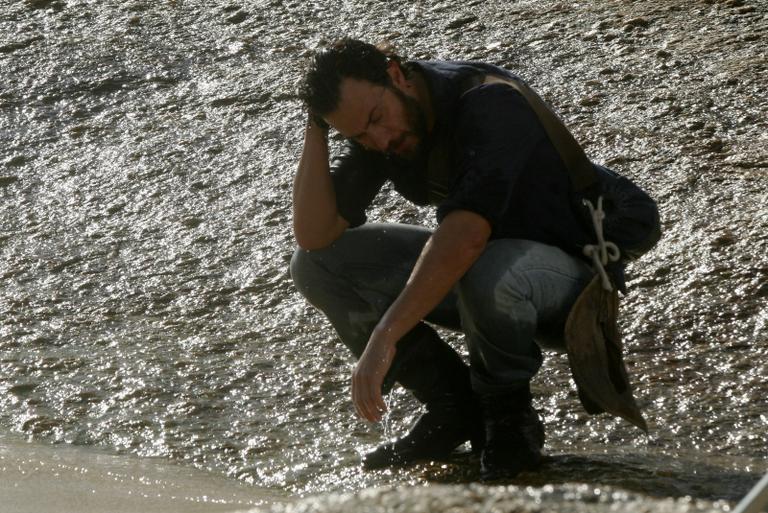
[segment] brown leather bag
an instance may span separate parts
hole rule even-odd
[[[616,287],[607,290],[600,275],[596,274],[588,286],[584,289],[572,308],[567,319],[565,333],[566,348],[572,375],[578,390],[580,401],[588,413],[595,414],[606,412],[623,418],[648,433],[648,426],[633,395],[626,366],[622,357],[623,347],[617,322],[619,299]],[[563,123],[535,92],[522,81],[495,76],[487,76],[484,83],[504,83],[510,85],[524,97],[536,114],[567,167],[575,190],[579,191],[589,189],[595,182],[595,171],[583,150]],[[651,247],[661,235],[652,234]]]

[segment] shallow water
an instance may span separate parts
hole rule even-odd
[[[374,40],[388,37],[415,57],[481,58],[518,70],[558,108],[593,157],[636,179],[659,199],[666,229],[662,244],[630,269],[631,292],[623,304],[628,363],[652,432],[648,438],[618,419],[588,417],[581,409],[563,357],[552,355],[532,386],[547,423],[549,460],[542,472],[520,477],[518,485],[579,482],[623,487],[649,496],[736,500],[768,469],[768,220],[765,70],[766,4],[654,2],[543,6],[534,2],[384,4],[362,1],[232,3],[222,7],[196,1],[143,2],[0,1],[0,395],[0,429],[44,443],[87,446],[114,453],[156,458],[209,471],[269,491],[293,496],[390,484],[459,483],[476,480],[476,462],[470,457],[398,471],[362,472],[359,455],[383,441],[383,428],[355,420],[348,389],[352,363],[324,319],[294,293],[286,268],[294,245],[290,230],[290,189],[305,120],[293,94],[302,59],[322,41],[347,33]],[[432,223],[431,213],[382,197],[370,218]],[[398,389],[389,429],[400,433],[418,414],[415,403]]]

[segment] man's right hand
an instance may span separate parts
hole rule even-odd
[[[330,127],[326,121],[320,116],[310,111],[308,114],[308,125],[313,125],[320,129],[325,131],[327,133]]]

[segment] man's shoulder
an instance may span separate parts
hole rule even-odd
[[[466,123],[470,118],[480,122],[493,119],[504,118],[509,122],[522,123],[533,121],[536,117],[525,98],[515,89],[504,83],[494,82],[496,83],[483,83],[470,88],[461,95],[457,104],[457,114]]]
[[[506,69],[493,64],[478,61],[460,60],[417,60],[408,61],[406,64],[430,75],[435,75],[450,80],[460,80],[467,76],[473,75],[492,74],[510,76],[515,76],[512,72]]]

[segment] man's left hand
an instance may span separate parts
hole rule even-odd
[[[395,345],[381,338],[374,332],[367,345],[353,372],[352,379],[352,399],[359,416],[371,422],[379,422],[386,411],[386,407],[382,395],[382,385],[386,374],[389,370],[396,352]]]

